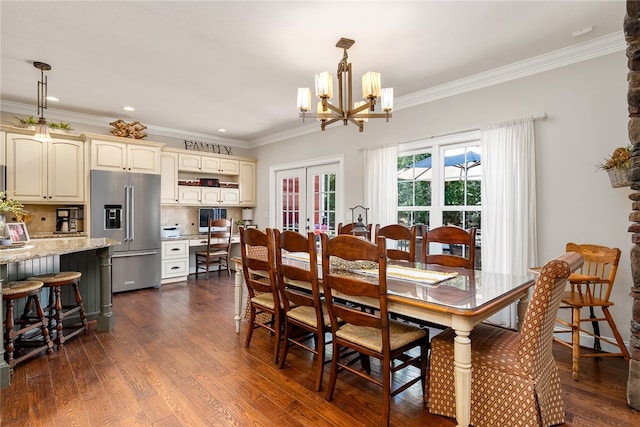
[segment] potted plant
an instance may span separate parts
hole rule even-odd
[[[629,178],[629,171],[631,164],[631,146],[627,146],[625,147],[619,147],[614,150],[610,157],[606,158],[598,165],[598,169],[605,170],[608,174],[613,188],[628,186],[632,183]]]
[[[26,117],[21,117],[15,116],[15,117],[19,122],[21,126],[30,129],[34,129],[38,122],[38,119],[33,116]]]
[[[62,122],[49,122],[48,125],[52,130],[59,131],[62,133],[69,133],[69,132],[74,129],[71,127],[70,123],[66,123],[61,121]]]

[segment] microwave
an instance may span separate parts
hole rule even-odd
[[[227,208],[199,208],[199,227],[198,229],[199,233],[208,233],[208,218],[217,219],[227,219]]]

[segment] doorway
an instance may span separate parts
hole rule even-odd
[[[274,226],[281,230],[290,230],[302,233],[313,232],[317,235],[324,232],[334,236],[338,221],[337,214],[342,208],[342,158],[320,160],[304,165],[283,165],[274,169],[273,174],[275,183],[274,188],[275,197],[271,197],[273,209]]]

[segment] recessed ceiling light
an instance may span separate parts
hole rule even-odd
[[[45,98],[49,101],[57,102],[60,100],[57,97],[53,96],[48,96]]]
[[[135,111],[135,108],[131,106],[123,106],[122,109],[126,111],[133,112],[131,111]]]
[[[218,130],[217,128],[217,131],[222,133],[227,132],[227,130],[223,128],[219,128]]]
[[[577,30],[571,33],[573,37],[578,37],[591,32],[595,29],[594,28],[593,26],[589,26]]]

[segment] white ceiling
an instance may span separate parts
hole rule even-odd
[[[43,61],[53,66],[48,75],[49,94],[61,100],[50,104],[46,116],[55,118],[63,112],[88,114],[108,119],[137,120],[159,131],[231,141],[249,147],[300,125],[319,130],[312,120],[303,125],[294,106],[297,87],[313,87],[313,73],[327,70],[334,73],[343,52],[334,45],[341,36],[357,41],[349,51],[356,81],[362,73],[371,70],[382,72],[383,87],[393,87],[397,101],[416,92],[621,31],[625,12],[625,1],[327,1],[0,1],[1,64],[0,99],[7,106],[23,105],[36,113],[36,88],[41,72],[32,66],[32,61]],[[575,38],[573,32],[593,25],[593,31]],[[127,104],[137,108],[132,114],[120,109]],[[226,134],[217,133],[218,128],[228,129]]]

